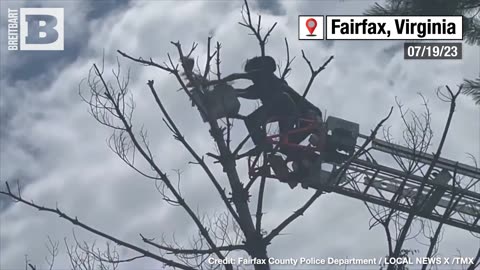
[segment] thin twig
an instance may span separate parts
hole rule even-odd
[[[221,62],[220,57],[220,53],[221,45],[218,41],[216,44],[216,65],[217,73],[216,71],[217,79],[220,80],[221,78],[220,64]]]
[[[207,55],[206,64],[203,76],[203,79],[206,80],[208,75],[210,72],[210,63],[211,61],[215,56],[218,52],[219,51],[215,51],[212,55],[210,55],[211,45],[211,41],[212,37],[208,37],[207,44]]]
[[[280,75],[280,79],[285,80],[287,75],[291,70],[291,67],[290,67],[292,63],[295,59],[295,57],[293,57],[290,61],[290,55],[288,41],[286,37],[284,40],[285,41],[286,53],[286,60],[287,62],[285,67],[283,71]],[[280,70],[279,71],[280,73]]]

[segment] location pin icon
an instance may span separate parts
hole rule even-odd
[[[310,33],[309,37],[310,36],[316,36],[314,35],[313,34],[313,33],[317,25],[317,21],[313,18],[309,18],[306,22],[306,26],[308,30]]]

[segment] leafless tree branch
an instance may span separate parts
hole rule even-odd
[[[243,250],[245,249],[245,245],[236,245],[220,246],[215,249],[186,249],[174,248],[156,243],[155,244],[154,239],[150,239],[145,237],[141,234],[140,235],[142,241],[159,249],[166,251],[170,254],[213,254],[220,251],[226,251]]]
[[[446,86],[447,94],[437,90],[437,95],[450,104],[450,107],[448,115],[439,144],[435,153],[433,159],[428,168],[424,176],[424,181],[421,183],[413,200],[412,211],[408,215],[405,221],[401,227],[400,233],[398,238],[396,242],[394,251],[392,255],[395,257],[399,255],[402,250],[404,242],[406,241],[409,232],[417,214],[419,207],[418,207],[423,200],[421,200],[420,196],[439,158],[445,142],[453,117],[455,111],[456,103],[457,98],[461,92],[462,88],[461,85],[455,93],[449,88],[451,87]],[[393,270],[393,266],[389,265],[388,270]]]
[[[176,267],[182,269],[193,269],[177,262],[159,256],[137,246],[122,240],[100,231],[94,228],[89,226],[78,220],[78,218],[73,218],[66,214],[58,208],[55,209],[38,205],[33,202],[27,201],[11,192],[8,182],[6,182],[6,191],[0,191],[0,193],[12,198],[23,204],[41,211],[49,212],[58,215],[61,219],[65,219],[74,225],[82,228],[94,234],[120,245],[144,255],[144,256],[158,261],[164,263],[169,266]]]
[[[264,36],[262,36],[261,31],[261,15],[258,15],[258,19],[256,28],[253,24],[251,16],[250,8],[249,8],[247,0],[244,0],[244,5],[242,8],[241,16],[242,15],[243,22],[239,22],[240,25],[245,27],[249,29],[256,38],[258,40],[261,52],[261,56],[265,56],[265,46],[267,42],[269,36],[276,26],[277,24],[276,22],[270,27]]]
[[[334,57],[333,55],[328,58],[324,64],[317,69],[315,71],[310,61],[305,55],[304,51],[302,49],[302,56],[308,65],[311,72],[311,76],[304,92],[302,95],[303,98],[305,98],[309,91],[311,86],[313,83],[317,75],[326,68],[326,67],[331,61]]]
[[[297,57],[292,57],[294,58],[290,59],[290,52],[287,38],[285,38],[284,41],[285,41],[286,53],[286,64],[284,69],[282,73],[280,66],[278,66],[279,70],[280,79],[285,80],[288,74],[291,70],[291,65],[295,59]]]

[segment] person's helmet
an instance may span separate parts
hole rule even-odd
[[[276,63],[274,59],[272,57],[268,56],[259,56],[248,60],[244,68],[245,72],[260,71],[270,73],[274,73],[276,70]]]

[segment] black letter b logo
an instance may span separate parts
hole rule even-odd
[[[26,44],[49,44],[55,42],[58,38],[58,33],[54,28],[57,24],[57,20],[54,16],[48,15],[26,15],[26,20],[28,23],[28,34],[26,38]],[[42,38],[41,34],[44,35]],[[40,24],[43,23],[43,25]]]

